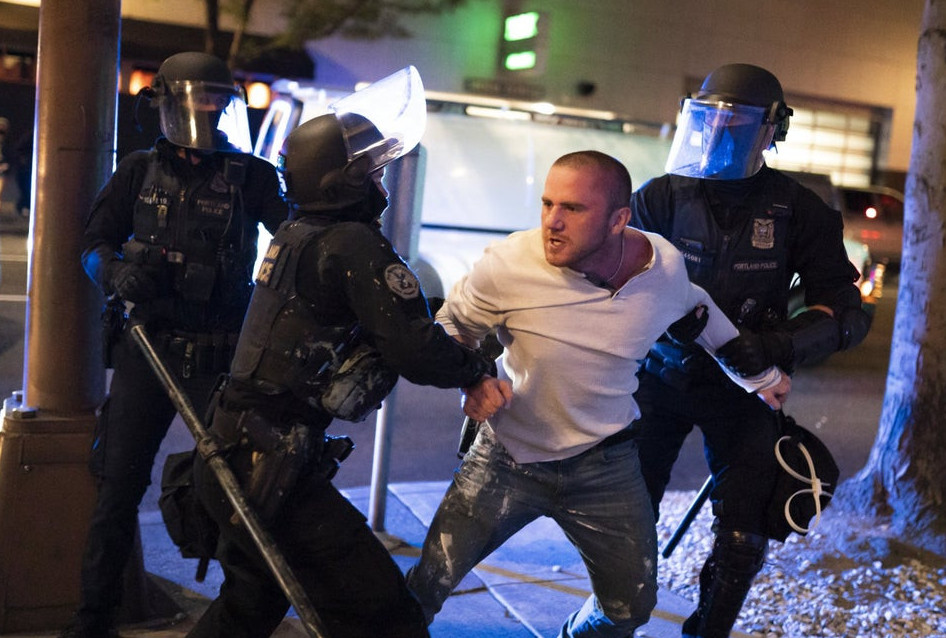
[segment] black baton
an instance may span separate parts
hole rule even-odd
[[[664,558],[668,558],[677,546],[708,498],[712,489],[712,475],[707,478],[691,504],[685,513],[678,526],[662,551],[661,554]]]
[[[142,324],[136,322],[131,328],[131,333],[167,392],[172,402],[195,439],[198,452],[214,473],[239,517],[243,522],[288,600],[295,609],[307,632],[314,638],[328,638],[328,633],[298,580],[292,572],[284,557],[248,502],[235,476],[226,461],[219,454],[220,450],[202,422],[197,416],[190,401],[177,380],[164,364],[153,347]]]
[[[461,459],[465,456],[477,434],[480,424],[481,423],[467,416],[463,421],[457,453],[457,457]]]

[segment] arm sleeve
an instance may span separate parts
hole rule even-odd
[[[805,302],[806,306],[823,305],[832,308],[836,315],[845,308],[861,306],[860,294],[855,284],[858,278],[857,270],[848,258],[843,242],[843,221],[839,212],[830,208],[815,195],[805,189],[800,189],[794,206],[798,220],[793,226],[795,230],[791,238],[790,253],[793,257],[793,268],[799,275],[805,290]]]
[[[252,172],[248,182],[252,187],[252,191],[246,194],[251,213],[271,234],[275,234],[278,227],[288,217],[289,207],[282,195],[278,175],[274,166],[268,162],[257,157],[251,157],[250,167]]]
[[[437,315],[437,321],[442,324],[449,334],[463,338],[466,342],[478,345],[500,322],[501,316],[498,310],[499,289],[495,287],[489,249],[472,270],[460,279],[454,286]]]
[[[334,254],[326,268],[333,273],[329,279],[342,282],[341,291],[369,339],[390,366],[402,376],[413,383],[446,388],[471,386],[490,369],[490,362],[473,350],[456,342],[431,318],[426,299],[415,276],[379,232],[359,223],[342,224],[331,241],[340,249],[332,251],[322,250],[323,254]]]
[[[97,194],[87,218],[82,240],[81,262],[87,274],[106,295],[112,292],[108,278],[109,264],[120,258],[121,246],[132,235],[134,205],[145,174],[148,151],[137,151],[130,154],[120,162],[115,172]]]

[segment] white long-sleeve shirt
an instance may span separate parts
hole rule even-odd
[[[545,258],[540,228],[518,232],[488,247],[469,273],[456,284],[436,317],[450,333],[480,341],[495,327],[499,341],[505,347],[500,374],[512,382],[513,396],[510,407],[501,410],[488,421],[498,438],[518,463],[558,460],[577,455],[624,428],[641,414],[633,396],[638,384],[636,373],[648,350],[669,326],[699,304],[708,306],[708,324],[697,341],[711,353],[739,333],[702,288],[690,283],[681,254],[668,242],[657,234],[644,233],[653,247],[653,258],[648,266],[615,292],[596,285],[575,270],[550,265]],[[778,380],[778,371],[773,369],[749,381],[729,376],[749,391],[764,389]]]

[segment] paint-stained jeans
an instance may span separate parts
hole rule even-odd
[[[646,623],[657,599],[655,523],[647,491],[640,473],[636,444],[632,441],[600,445],[574,457],[559,461],[517,464],[497,441],[490,427],[483,425],[435,514],[426,538],[419,563],[410,570],[407,583],[419,599],[430,622],[448,596],[466,574],[520,529],[540,516],[548,516],[556,522],[581,555],[589,575],[593,592],[584,605],[567,619],[559,635],[563,638],[626,638],[633,635],[634,629]]]

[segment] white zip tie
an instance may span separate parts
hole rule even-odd
[[[804,444],[799,442],[798,447],[807,463],[810,476],[806,477],[790,467],[781,454],[780,445],[783,441],[790,440],[791,436],[783,436],[775,444],[775,454],[778,462],[789,475],[803,483],[810,484],[811,488],[797,491],[786,500],[784,507],[784,513],[786,520],[792,529],[800,534],[805,534],[820,523],[822,510],[820,499],[822,495],[833,497],[832,493],[824,490],[822,486],[830,484],[823,484],[817,476],[812,457]],[[790,507],[794,497],[810,493],[815,503],[815,511],[814,522],[809,528],[803,528],[796,523],[790,513]]]

